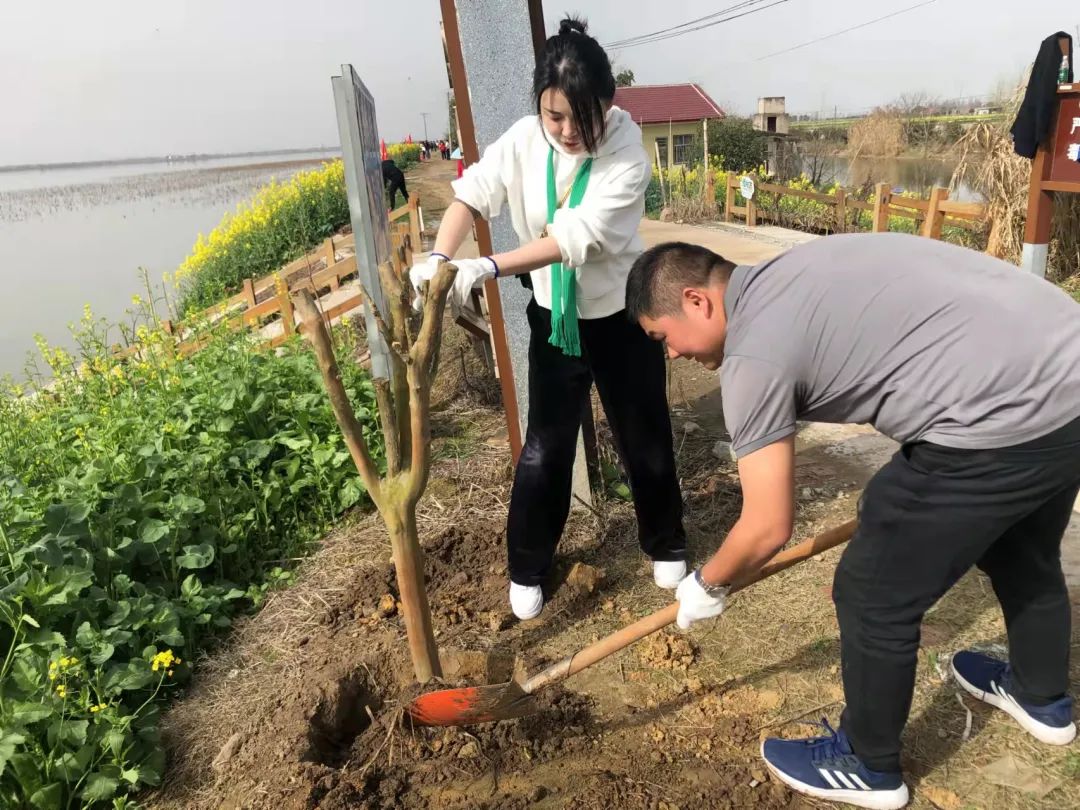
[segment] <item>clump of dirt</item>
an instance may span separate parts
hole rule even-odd
[[[567,576],[566,585],[583,594],[592,594],[598,590],[605,577],[605,570],[577,561],[571,568]]]
[[[696,656],[696,647],[689,637],[679,634],[666,632],[653,635],[641,643],[638,653],[641,660],[648,667],[684,672],[693,664]]]
[[[489,625],[493,620],[509,614],[506,592],[505,536],[503,524],[477,524],[467,528],[455,526],[447,528],[425,547],[425,577],[436,625],[451,626],[480,620],[480,624]]]

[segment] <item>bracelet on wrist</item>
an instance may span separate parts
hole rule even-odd
[[[713,585],[705,582],[701,573],[701,568],[697,568],[694,573],[695,580],[699,586],[708,596],[716,598],[727,595],[730,589],[729,585],[721,584]]]

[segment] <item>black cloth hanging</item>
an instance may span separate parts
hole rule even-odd
[[[1073,68],[1073,44],[1071,36],[1063,32],[1059,32],[1043,40],[1033,66],[1023,100],[1011,129],[1016,153],[1027,158],[1034,158],[1039,146],[1049,134],[1056,110],[1058,79],[1062,58],[1058,40],[1063,37],[1068,40],[1069,72],[1068,80],[1072,82]]]

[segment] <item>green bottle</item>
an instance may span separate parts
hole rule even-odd
[[[1070,65],[1068,55],[1064,55],[1061,64],[1059,71],[1058,82],[1060,84],[1069,84],[1069,79]]]

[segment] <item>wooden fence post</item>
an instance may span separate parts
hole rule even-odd
[[[889,229],[889,210],[892,195],[890,186],[886,183],[878,183],[875,188],[875,197],[873,213],[872,230],[875,232],[887,232]]]
[[[747,210],[747,226],[754,227],[757,225],[757,207],[754,199],[749,199],[746,206]]]
[[[322,257],[327,270],[331,268],[336,264],[336,254],[332,235],[324,241],[321,250]],[[340,285],[339,279],[335,274],[328,279],[328,284],[331,291],[339,289]]]
[[[419,206],[419,195],[414,193],[409,197],[409,206],[410,210],[409,215],[410,231],[414,244],[421,245],[421,236]]]
[[[841,187],[836,194],[836,206],[835,210],[836,216],[835,233],[845,233],[847,225],[846,220],[846,191]]]
[[[724,221],[730,224],[733,220],[733,210],[735,203],[735,174],[732,170],[727,172],[725,206]]]
[[[948,190],[944,188],[934,187],[931,192],[928,204],[928,208],[921,235],[933,239],[940,239],[945,215],[939,210],[939,206],[942,201],[948,199]]]
[[[243,280],[243,284],[242,289],[246,304],[248,308],[252,308],[256,306],[256,295],[254,287],[254,280],[250,277]]]
[[[276,285],[278,302],[285,336],[292,336],[295,332],[295,320],[293,303],[289,293],[289,290],[282,277],[278,276]]]

